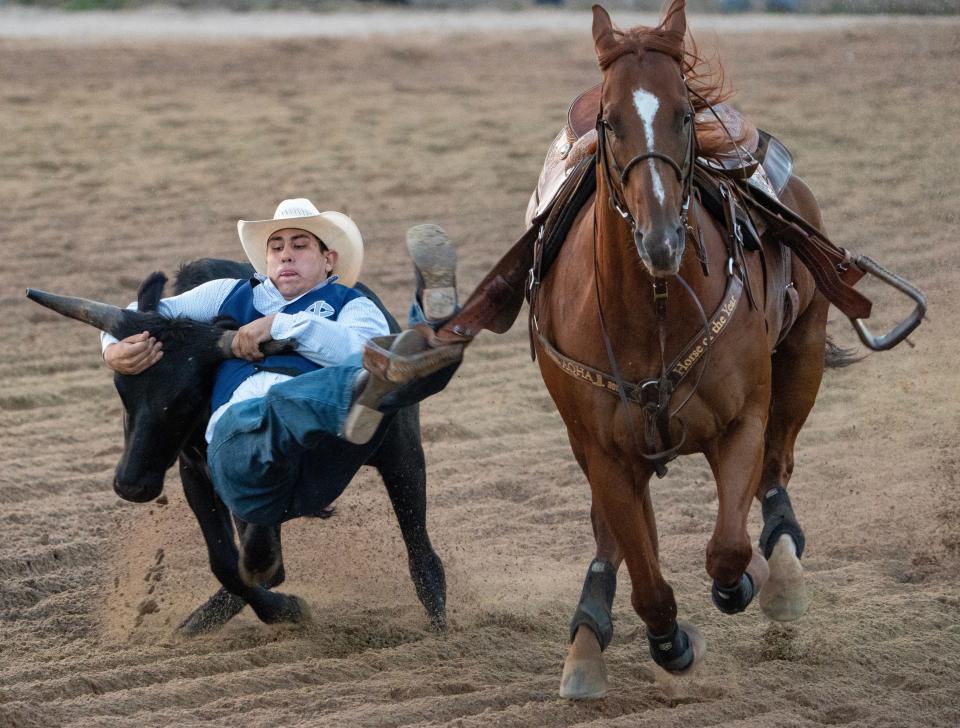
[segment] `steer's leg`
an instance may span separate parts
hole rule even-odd
[[[426,476],[424,455],[421,442],[418,405],[399,410],[382,443],[368,462],[380,472],[395,512],[408,554],[409,569],[417,595],[427,612],[434,627],[439,630],[446,630],[446,617],[445,608],[446,588],[443,564],[430,542],[426,524]]]
[[[242,609],[244,604],[249,604],[261,620],[268,623],[305,621],[309,615],[306,605],[297,597],[269,591],[261,586],[250,586],[240,577],[237,551],[229,512],[214,491],[207,468],[202,444],[194,443],[184,448],[180,458],[180,472],[186,498],[198,521],[206,543],[211,569],[228,594],[217,593],[183,622],[178,629],[183,634],[192,635],[218,629]]]
[[[281,541],[281,524],[273,526],[260,526],[246,522],[235,516],[234,521],[241,548],[239,567],[241,577],[247,584],[273,587],[282,583],[286,579],[283,567]]]

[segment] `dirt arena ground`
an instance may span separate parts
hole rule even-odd
[[[684,726],[957,726],[960,722],[960,511],[957,494],[960,371],[955,358],[960,183],[956,174],[960,27],[953,21],[892,21],[816,32],[704,35],[701,44],[718,44],[742,109],[790,145],[838,243],[869,254],[921,285],[931,299],[930,318],[907,345],[826,377],[816,408],[801,437],[791,494],[809,540],[805,561],[813,603],[807,616],[790,629],[768,623],[755,606],[736,619],[711,607],[703,554],[717,503],[706,463],[689,458],[654,485],[664,563],[684,617],[701,626],[710,647],[703,669],[689,681],[661,680],[654,671],[624,575],[615,604],[616,636],[608,652],[612,688],[606,700],[575,704],[557,698],[566,630],[592,550],[588,488],[569,451],[561,423],[528,356],[524,328],[478,340],[449,390],[423,405],[431,536],[447,568],[451,629],[434,635],[409,583],[399,532],[375,472],[361,472],[329,521],[294,522],[285,531],[287,590],[308,600],[315,620],[304,628],[264,626],[246,611],[219,633],[189,641],[174,636],[175,625],[217,588],[174,472],[167,477],[167,504],[136,505],[119,502],[109,487],[121,446],[120,406],[92,330],[44,311],[22,297],[27,285],[126,305],[143,275],[201,255],[241,257],[234,221],[269,216],[279,198],[304,195],[356,218],[368,242],[365,279],[401,317],[413,278],[402,242],[407,225],[440,222],[460,245],[462,287],[468,291],[522,229],[523,207],[569,99],[598,78],[587,26],[577,33],[394,36],[388,39],[104,42],[80,45],[58,40],[0,40],[0,250],[0,305],[0,721],[1,726]],[[841,341],[853,341],[839,317],[831,327]]]

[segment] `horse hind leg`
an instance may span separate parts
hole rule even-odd
[[[818,295],[798,320],[773,357],[773,395],[767,432],[763,471],[757,494],[761,502],[764,525],[759,544],[768,562],[771,576],[760,593],[760,607],[769,618],[782,622],[800,619],[809,605],[801,561],[805,543],[804,533],[794,512],[786,489],[794,469],[794,450],[796,439],[815,401],[824,369],[827,302]]]

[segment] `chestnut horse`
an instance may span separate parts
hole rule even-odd
[[[658,665],[675,674],[688,673],[701,657],[704,642],[689,625],[678,623],[674,593],[659,571],[657,531],[649,487],[651,476],[672,455],[703,453],[713,471],[718,491],[718,516],[706,549],[706,569],[713,580],[713,600],[724,613],[741,612],[757,592],[766,615],[781,621],[799,618],[806,606],[801,565],[803,535],[785,492],[793,469],[795,440],[815,401],[825,364],[827,303],[808,271],[794,258],[792,283],[798,296],[796,321],[781,341],[766,320],[766,295],[741,296],[693,372],[663,397],[665,367],[705,326],[708,317],[728,300],[732,275],[746,287],[764,279],[762,256],[749,250],[732,256],[723,223],[701,213],[702,255],[693,243],[686,245],[692,211],[690,178],[696,156],[707,156],[711,129],[694,129],[697,113],[722,97],[714,76],[696,74],[701,60],[685,45],[686,25],[684,1],[672,0],[659,27],[616,31],[603,7],[593,7],[593,39],[603,78],[595,195],[580,211],[533,304],[537,356],[543,379],[565,423],[573,452],[590,484],[596,550],[571,627],[571,645],[561,680],[561,695],[576,698],[602,697],[607,687],[602,651],[612,638],[611,608],[618,567],[625,560],[632,584],[631,604],[646,625],[651,654]],[[818,229],[823,224],[814,196],[800,179],[792,178],[781,200]],[[763,503],[764,528],[760,552],[753,551],[747,531],[747,516],[755,498]],[[625,393],[640,391],[624,382],[650,384],[656,417],[644,419],[643,406]],[[598,372],[613,372],[599,386]]]

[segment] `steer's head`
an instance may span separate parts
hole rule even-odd
[[[120,339],[145,331],[162,342],[164,357],[138,376],[115,374],[115,384],[124,406],[124,451],[115,473],[114,488],[119,496],[129,501],[146,502],[161,494],[166,470],[171,466],[191,433],[206,422],[214,376],[220,363],[232,356],[231,343],[236,331],[219,324],[203,324],[184,319],[168,319],[156,312],[166,278],[162,273],[154,273],[143,282],[138,293],[138,312],[83,299],[59,296],[31,289],[27,291],[28,297],[46,307],[105,331]],[[271,342],[277,349],[284,350],[289,342]]]

